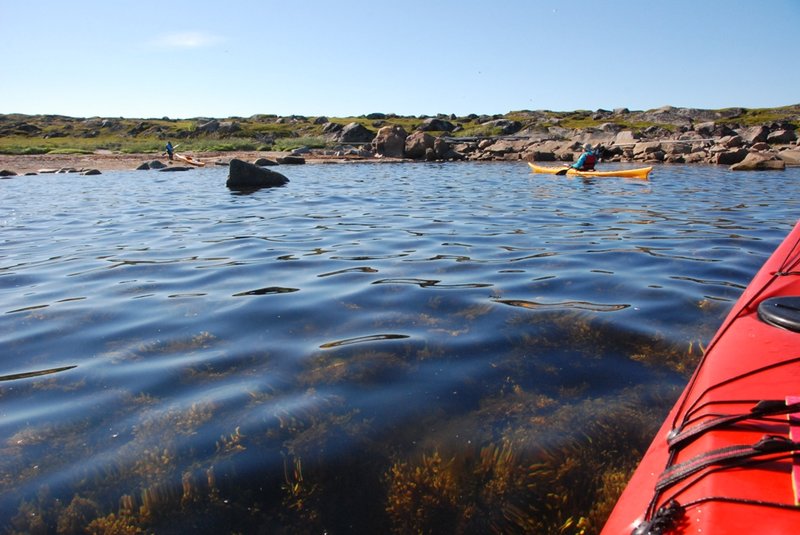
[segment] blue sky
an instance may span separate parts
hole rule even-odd
[[[0,113],[57,114],[76,116],[170,117],[174,118],[248,116],[255,114],[352,116],[378,112],[410,115],[503,113],[522,109],[563,111],[626,108],[639,111],[668,105],[699,108],[768,107],[800,103],[800,66],[797,59],[800,0],[672,0],[668,1],[504,0],[405,0],[401,2],[295,0],[159,1],[69,0],[0,0],[2,30]]]

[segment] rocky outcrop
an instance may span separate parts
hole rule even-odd
[[[228,178],[226,184],[228,188],[236,190],[252,190],[267,187],[273,187],[282,186],[288,183],[289,179],[283,175],[274,171],[237,159],[232,159],[230,162]]]

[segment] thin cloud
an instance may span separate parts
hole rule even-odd
[[[192,49],[209,47],[219,43],[223,40],[220,36],[215,35],[198,31],[186,31],[182,32],[176,32],[162,35],[156,38],[152,43],[154,46],[165,48]]]

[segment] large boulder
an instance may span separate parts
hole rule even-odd
[[[373,149],[375,153],[383,156],[395,158],[403,158],[404,154],[405,142],[408,135],[403,126],[394,125],[390,126],[385,126],[379,129],[375,138],[372,142]]]
[[[440,131],[451,132],[455,129],[455,125],[449,121],[443,119],[437,118],[428,118],[422,121],[422,124],[416,129],[423,132],[434,131]]]
[[[633,146],[639,142],[638,136],[632,131],[628,130],[624,130],[618,133],[617,133],[611,145],[618,145]]]
[[[301,156],[290,155],[277,158],[277,163],[283,165],[301,165],[306,163],[305,158]]]
[[[339,142],[346,143],[369,143],[374,139],[375,135],[374,133],[359,123],[353,122],[347,125],[338,133],[337,138]]]
[[[745,128],[739,131],[739,134],[744,141],[749,144],[752,145],[759,142],[765,142],[770,132],[766,126],[760,125],[762,126],[754,126]]]
[[[230,160],[229,175],[225,186],[231,189],[243,190],[256,189],[267,187],[283,186],[290,181],[283,175],[274,171],[237,159]]]
[[[751,152],[740,162],[730,166],[730,170],[735,171],[770,170],[785,170],[785,162],[772,153],[758,152]]]
[[[785,150],[778,153],[778,157],[786,163],[786,165],[796,166],[800,166],[800,150],[792,149],[790,150]]]
[[[520,122],[506,119],[495,119],[482,123],[481,126],[493,129],[499,129],[501,135],[510,135],[522,130],[522,125]]]
[[[737,164],[743,161],[750,154],[748,150],[744,148],[737,148],[729,149],[725,149],[714,153],[711,160],[714,163],[724,165],[728,165]]]
[[[327,136],[335,138],[342,130],[345,127],[339,123],[329,122],[323,126],[322,133]]]
[[[427,149],[434,150],[435,138],[429,134],[417,130],[408,136],[405,141],[405,154],[408,158],[417,159],[425,159]]]
[[[779,129],[769,133],[767,137],[766,142],[770,144],[787,144],[794,143],[797,139],[796,135],[795,130],[791,129]]]

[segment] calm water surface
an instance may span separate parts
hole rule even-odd
[[[224,167],[182,173],[122,172],[97,176],[53,175],[13,178],[0,185],[0,530],[73,533],[88,526],[96,532],[266,532],[312,533],[401,532],[596,532],[628,474],[683,385],[708,340],[746,284],[800,216],[800,170],[738,174],[716,167],[660,166],[648,182],[620,179],[583,180],[529,174],[524,163],[312,165],[280,168],[291,179],[289,186],[243,194],[226,190]]]

